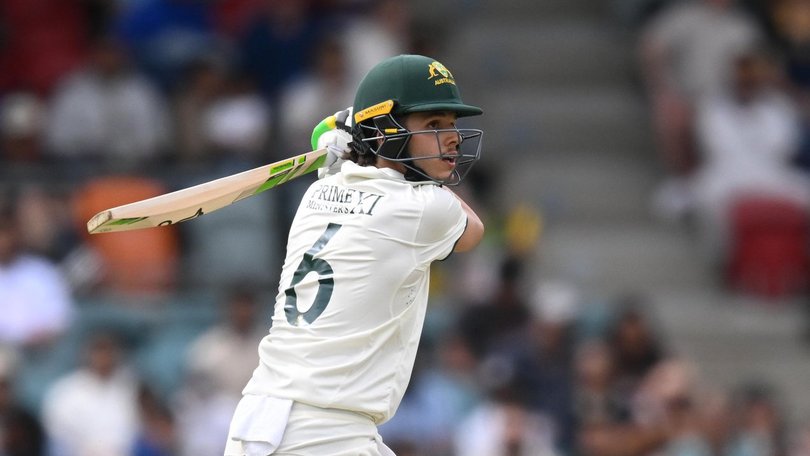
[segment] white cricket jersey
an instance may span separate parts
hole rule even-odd
[[[286,398],[321,407],[351,410],[369,415],[379,424],[389,419],[398,407],[409,381],[427,307],[430,263],[449,255],[466,227],[466,215],[457,198],[445,189],[431,183],[409,183],[395,170],[359,166],[347,161],[341,172],[313,183],[304,195],[291,227],[270,332],[259,344],[260,363],[243,392]]]

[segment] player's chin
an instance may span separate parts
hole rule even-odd
[[[446,181],[452,176],[455,169],[455,165],[449,167],[447,166],[438,167],[432,170],[429,174],[433,179],[440,181]]]

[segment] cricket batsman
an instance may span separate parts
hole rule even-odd
[[[430,266],[434,261],[474,248],[482,238],[485,226],[473,210],[447,187],[459,183],[480,155],[482,131],[457,128],[457,118],[483,114],[480,108],[463,103],[453,74],[437,60],[421,55],[402,55],[380,62],[361,81],[352,107],[325,119],[313,130],[313,148],[328,147],[327,164],[302,198],[292,224],[269,332],[259,344],[260,361],[232,418],[225,454],[229,456],[295,455],[300,456],[370,456],[393,455],[377,433],[377,426],[391,418],[399,405],[410,379],[426,312]]]

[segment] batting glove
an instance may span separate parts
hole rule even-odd
[[[318,171],[318,177],[322,178],[339,172],[342,165],[350,156],[351,149],[349,144],[352,140],[352,135],[348,132],[351,130],[352,114],[352,107],[345,110],[340,111],[320,122],[313,130],[311,141],[313,150],[327,148],[327,153],[325,163]]]

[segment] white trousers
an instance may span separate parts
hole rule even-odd
[[[384,444],[373,421],[365,415],[344,410],[319,408],[293,401],[264,396],[244,395],[237,408],[232,421],[224,456],[321,456],[325,455],[340,456],[395,456],[393,452]]]

